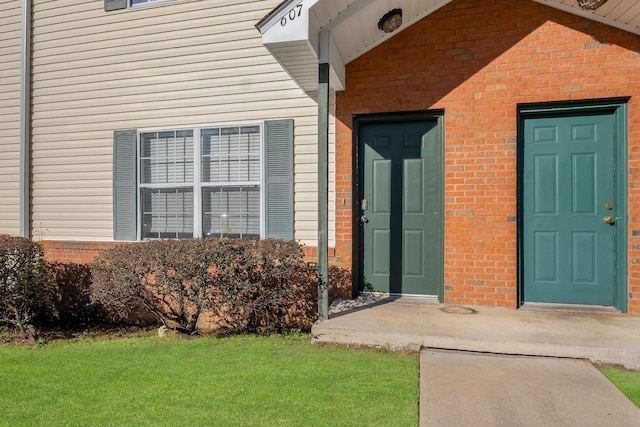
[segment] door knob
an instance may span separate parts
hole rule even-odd
[[[610,216],[606,216],[603,218],[603,222],[607,224],[613,225],[615,222],[615,218],[614,218]]]
[[[369,220],[366,215],[362,215],[360,219],[362,223],[368,223],[369,221]]]

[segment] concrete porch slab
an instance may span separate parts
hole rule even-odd
[[[468,351],[487,353],[586,359],[592,362],[622,365],[629,369],[640,370],[640,318],[612,315],[608,313],[586,313],[581,311],[535,310],[488,307],[467,307],[437,304],[417,298],[392,298],[381,296],[369,296],[351,301],[342,301],[332,304],[329,320],[316,322],[312,329],[312,342],[362,346],[382,347],[398,350],[419,350],[425,348]]]

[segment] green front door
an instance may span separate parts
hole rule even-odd
[[[442,134],[438,119],[413,122],[366,123],[360,126],[359,135],[362,189],[361,193],[362,265],[364,290],[369,290],[397,294],[440,295],[443,282],[443,237],[442,166]]]
[[[524,118],[523,228],[523,252],[524,274],[523,298],[525,302],[539,302],[614,306],[616,287],[616,220],[618,209],[616,196],[615,131],[613,114],[593,112],[589,114]]]

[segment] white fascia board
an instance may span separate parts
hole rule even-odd
[[[271,17],[261,24],[259,28],[261,32],[263,44],[278,43],[310,39],[310,34],[315,33],[316,45],[317,48],[317,29],[313,28],[310,17],[310,9],[318,0],[299,0],[286,3],[275,13]]]
[[[345,90],[345,77],[346,73],[345,69],[345,65],[341,56],[337,48],[333,37],[330,37],[329,53],[330,73],[330,88],[336,91],[341,91]]]
[[[583,10],[577,7],[570,6],[551,0],[532,0],[535,2],[582,17],[614,27],[631,33],[636,35],[640,35],[640,28],[632,26],[620,21],[604,17],[598,14],[597,12],[589,10]]]
[[[296,2],[284,3],[282,8],[276,12],[260,26],[263,44],[283,67],[296,83],[306,91],[317,90],[317,82],[313,83],[312,87],[309,87],[309,82],[303,82],[291,71],[290,66],[299,65],[300,58],[289,64],[290,60],[285,57],[279,57],[276,46],[281,47],[289,45],[299,45],[301,41],[308,47],[309,53],[308,58],[303,61],[313,61],[314,68],[319,63],[330,63],[330,86],[332,90],[341,91],[345,89],[345,65],[330,33],[321,33],[311,18],[311,7],[319,0],[304,0]],[[327,48],[323,49],[320,45],[320,37],[328,38]]]
[[[329,85],[332,90],[339,91],[345,90],[345,65],[333,39],[330,32],[321,32],[319,38],[319,48],[320,52],[319,59],[319,63],[328,63],[330,66],[330,74]]]
[[[335,69],[337,68],[330,64],[330,80],[329,85],[331,90],[338,91],[345,91],[345,67]]]
[[[310,9],[318,0],[300,0],[289,3],[285,3],[283,8],[276,13],[267,21],[262,25],[262,43],[283,66],[288,71],[287,61],[279,58],[271,48],[278,45],[297,44],[300,42],[305,42],[309,49],[309,58],[313,58],[316,63],[319,55],[318,38],[319,32],[310,18]]]

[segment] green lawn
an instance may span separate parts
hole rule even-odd
[[[416,426],[418,422],[418,356],[311,346],[305,337],[241,337],[219,339],[179,339],[139,338],[58,342],[37,348],[1,346],[0,354],[0,426],[44,425],[87,426],[272,426]]]
[[[640,371],[630,371],[613,367],[603,367],[601,370],[605,376],[625,394],[634,404],[640,408]]]

